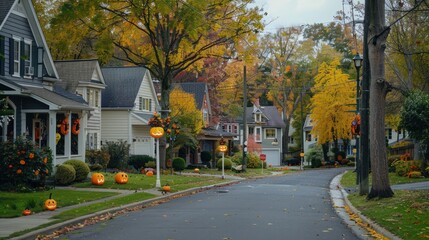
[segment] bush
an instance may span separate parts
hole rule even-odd
[[[242,152],[237,152],[232,156],[230,158],[231,162],[232,160],[233,165],[242,165]]]
[[[311,168],[318,168],[322,166],[323,154],[322,148],[319,146],[317,146],[308,150],[306,154],[306,158],[311,164]]]
[[[232,168],[232,162],[229,158],[225,158],[224,161],[224,169],[229,170]],[[218,170],[222,170],[222,159],[219,159],[217,162],[216,166]]]
[[[259,155],[258,155],[254,153],[249,152],[247,155],[247,163],[246,167],[249,168],[261,168],[262,161],[260,160]]]
[[[172,165],[174,170],[177,171],[181,171],[185,169],[185,161],[184,159],[180,157],[177,157],[173,159],[173,161]]]
[[[133,155],[132,157],[131,155],[128,161],[128,165],[132,165],[136,170],[138,170],[144,167],[145,167],[146,163],[150,162],[151,161],[155,161],[156,159],[148,155]]]
[[[63,164],[57,166],[55,177],[55,182],[60,185],[69,185],[75,180],[76,176],[76,171],[74,167],[72,165],[68,164]]]
[[[106,150],[109,154],[110,156],[110,160],[107,166],[109,168],[125,169],[127,166],[129,155],[130,145],[125,141],[119,140],[121,141],[117,142],[108,141],[102,146],[102,150]]]
[[[101,171],[103,168],[103,166],[99,164],[92,164],[94,165],[89,165],[90,171],[94,172]]]
[[[156,168],[156,162],[154,161],[150,161],[146,163],[145,162],[145,167],[148,168]]]
[[[0,178],[0,185],[2,190],[11,190],[30,189],[34,187],[44,187],[47,177],[49,177],[52,171],[52,151],[48,148],[41,148],[34,146],[33,142],[19,136],[14,142],[9,141],[7,142],[0,142],[0,167],[1,171]]]
[[[108,151],[105,149],[101,149],[103,150],[87,150],[86,153],[86,157],[85,162],[87,162],[90,166],[93,165],[99,165],[103,168],[107,168],[107,166],[110,160],[110,156]]]
[[[210,152],[208,151],[202,151],[201,154],[201,160],[205,165],[209,165],[209,163],[212,159],[212,156]]]
[[[420,178],[422,176],[421,172],[417,171],[412,171],[408,173],[408,177],[411,178]]]
[[[80,160],[68,160],[63,163],[64,164],[70,165],[74,168],[76,173],[75,172],[76,176],[75,181],[80,182],[86,179],[87,179],[90,169],[88,165],[84,162]]]

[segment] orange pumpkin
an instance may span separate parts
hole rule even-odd
[[[57,202],[53,199],[52,198],[52,193],[50,193],[49,197],[50,198],[46,200],[44,204],[44,207],[46,210],[53,211],[55,210],[57,206]]]
[[[147,174],[145,175],[150,177],[154,175],[153,172],[154,171],[148,171],[145,173]]]
[[[27,216],[31,214],[31,210],[27,208],[25,210],[24,209],[22,214],[25,216]]]
[[[118,172],[115,176],[115,182],[119,184],[126,184],[128,181],[128,175],[124,172]]]
[[[93,173],[91,179],[91,183],[94,185],[103,185],[105,181],[104,175],[100,173]]]
[[[164,129],[161,127],[152,127],[150,130],[150,135],[154,138],[161,138],[164,134]]]
[[[165,192],[170,192],[171,188],[169,185],[166,185],[162,187],[162,190]]]
[[[195,168],[194,171],[194,173],[199,173],[200,172],[199,168]]]

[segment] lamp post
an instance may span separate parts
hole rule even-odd
[[[162,125],[162,120],[159,114],[154,112],[154,116],[149,120],[149,125],[151,126],[150,131],[150,135],[155,139],[156,143],[156,187],[159,188],[161,187],[160,176],[160,169],[159,150],[159,138],[161,138],[164,134],[164,129]]]
[[[222,154],[222,179],[225,179],[224,168],[224,154],[227,150],[228,148],[225,141],[224,142],[223,136],[220,141],[218,149],[219,149],[219,150]]]
[[[356,80],[357,84],[356,91],[356,115],[360,115],[360,85],[359,81],[360,81],[359,77],[360,69],[362,65],[363,58],[357,53],[353,58],[355,69],[356,67],[357,75]],[[357,132],[355,136],[355,145],[356,151],[355,162],[357,170],[356,169],[357,175],[357,183],[359,183],[360,185],[361,179],[361,171],[362,169],[360,161],[359,146],[360,145],[359,138],[359,132]]]
[[[304,157],[304,153],[301,149],[300,155],[301,159],[300,168],[301,170],[305,169],[303,167]]]

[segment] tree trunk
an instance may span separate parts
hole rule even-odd
[[[371,160],[372,180],[372,186],[369,194],[366,198],[383,198],[392,197],[394,193],[390,187],[388,173],[387,150],[385,140],[385,100],[387,92],[391,89],[385,78],[384,57],[384,53],[386,46],[386,40],[390,30],[385,25],[385,0],[370,0],[370,14],[369,37],[368,45],[371,77],[370,90],[370,123],[371,129],[370,133],[371,145],[370,156]]]

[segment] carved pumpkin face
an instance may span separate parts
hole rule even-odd
[[[94,185],[103,185],[105,181],[104,175],[100,173],[93,173],[91,179],[91,183]]]
[[[146,176],[150,176],[148,177],[153,176],[153,171],[147,171],[146,174]]]
[[[119,184],[126,184],[128,181],[128,176],[127,174],[123,172],[120,172],[116,174],[115,177],[115,182]]]
[[[164,129],[161,127],[152,127],[150,130],[150,135],[154,138],[161,138],[164,134]]]
[[[57,205],[56,201],[53,199],[47,199],[44,204],[44,208],[50,211],[54,211],[56,209]]]

